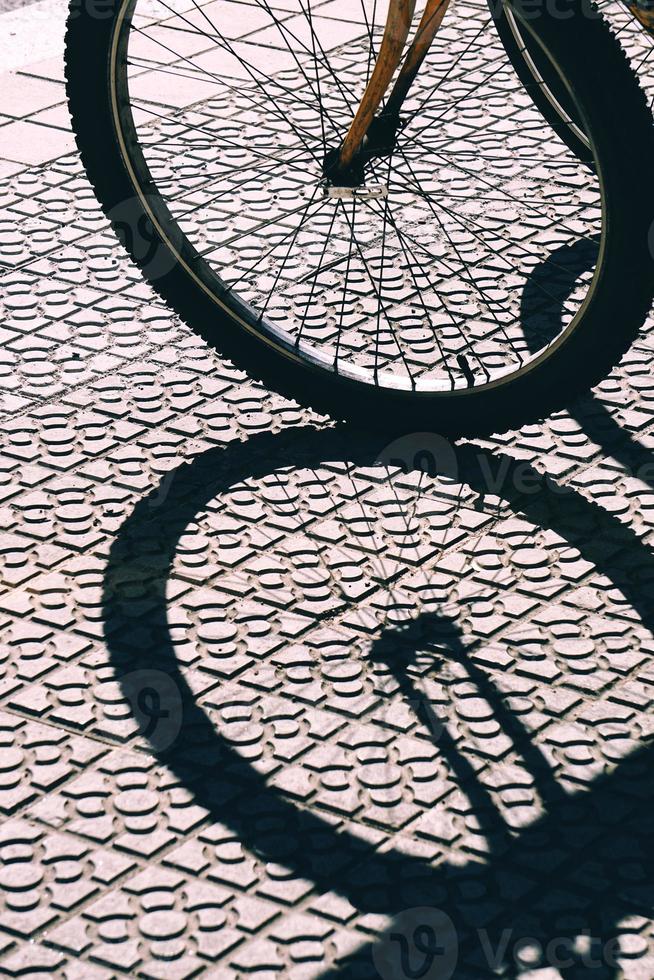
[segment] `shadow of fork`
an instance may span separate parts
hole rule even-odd
[[[399,629],[385,632],[370,648],[370,661],[387,667],[406,703],[420,720],[446,764],[457,787],[462,788],[480,823],[479,832],[484,834],[488,845],[488,860],[500,864],[518,840],[503,819],[487,787],[448,728],[447,721],[437,715],[431,703],[409,674],[416,654],[422,654],[419,676],[425,676],[424,653],[431,654],[436,675],[449,660],[464,668],[465,676],[492,710],[493,718],[508,737],[534,781],[534,793],[538,795],[544,812],[541,822],[566,823],[566,814],[574,809],[574,801],[557,780],[550,764],[516,713],[510,710],[484,670],[478,667],[472,658],[480,643],[476,641],[465,647],[456,624],[442,615],[430,612],[422,614]],[[529,936],[528,942],[544,949],[556,942],[558,952],[539,965],[553,967],[552,958],[557,962],[562,980],[581,980],[591,976],[596,980],[617,980],[619,970],[606,950],[613,936],[602,935],[601,924],[595,923],[593,950],[574,951],[577,938],[573,934],[549,936],[544,932]],[[415,949],[415,937],[427,925],[411,921],[414,935],[406,935],[406,927],[392,926],[392,939],[403,944],[404,964],[419,960],[420,945]],[[439,974],[437,962],[426,956],[422,961],[424,969],[406,975],[434,978],[450,976],[449,969]],[[486,932],[481,944],[491,960],[493,949],[501,951],[504,937]],[[505,962],[503,976],[518,976],[528,967],[517,954],[512,971],[510,962]],[[347,969],[325,976],[345,978],[365,976],[356,964],[352,973]],[[444,945],[439,951],[448,963],[448,932],[446,928]],[[526,936],[518,935],[518,944],[526,942]],[[503,956],[496,956],[498,965]]]

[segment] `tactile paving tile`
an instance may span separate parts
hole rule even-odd
[[[19,353],[24,352],[28,342],[49,354],[63,345],[71,344],[77,358],[87,360],[97,357],[107,370],[126,359],[141,358],[152,349],[181,339],[187,335],[174,314],[164,306],[145,300],[140,303],[132,298],[110,297],[105,293],[85,286],[73,287],[52,279],[39,277],[23,270],[3,278],[3,328],[16,332],[14,337],[7,336],[7,349]]]
[[[142,287],[141,278],[137,269],[131,264],[126,255],[117,245],[113,233],[109,230],[83,239],[83,245],[75,243],[50,255],[29,263],[24,267],[25,271],[41,277],[46,277],[71,285],[86,286],[100,290],[111,295],[131,295],[138,295]]]
[[[71,242],[83,237],[84,232],[74,228],[67,228],[63,231],[55,224],[36,215],[23,216],[14,208],[8,208],[4,213],[5,219],[0,225],[0,260],[3,266],[12,267],[25,265],[29,261],[33,261],[34,255],[45,255],[60,248],[62,237]]]
[[[45,725],[33,720],[27,720],[12,713],[3,711],[1,717],[3,749],[3,783],[0,795],[0,809],[5,815],[14,813],[40,797],[46,796],[62,783],[79,774],[81,770],[106,751],[102,745],[79,736],[70,737],[69,733],[50,725]]]
[[[206,810],[194,804],[192,793],[177,785],[176,777],[160,768],[153,769],[155,760],[145,754],[115,750],[103,755],[96,767],[89,766],[57,792],[50,792],[47,798],[29,807],[27,812],[32,818],[53,826],[65,826],[76,834],[102,845],[110,844],[122,853],[149,858],[171,844],[180,842],[186,834],[206,818]]]
[[[129,860],[84,843],[71,834],[49,831],[25,820],[11,819],[4,823],[0,833],[0,850],[2,909],[2,927],[9,933],[25,939],[46,927],[51,928],[68,916],[78,907],[109,886],[133,865]]]

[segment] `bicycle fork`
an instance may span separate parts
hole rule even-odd
[[[641,25],[650,35],[654,36],[654,2],[651,0],[633,0],[633,2],[627,0],[626,5],[631,14],[639,21]]]
[[[386,155],[392,151],[395,135],[401,124],[399,113],[408,92],[425,58],[441,24],[450,0],[427,0],[424,11],[412,42],[407,51],[402,66],[381,114],[376,114],[394,74],[401,61],[414,12],[416,0],[390,0],[384,33],[375,65],[356,113],[341,146],[329,151],[325,158],[325,174],[333,183],[351,186],[363,182],[363,163],[365,159]]]

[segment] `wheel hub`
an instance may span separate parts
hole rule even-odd
[[[373,119],[359,150],[347,168],[340,165],[340,146],[328,149],[323,161],[323,175],[330,186],[349,187],[359,187],[365,184],[365,167],[369,160],[391,156],[395,149],[398,133],[405,123],[397,115],[381,114]]]

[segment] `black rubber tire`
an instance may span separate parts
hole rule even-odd
[[[579,0],[560,0],[554,15],[547,0],[527,0],[531,29],[538,32],[582,106],[586,132],[592,133],[606,202],[606,230],[603,268],[584,314],[577,326],[548,357],[508,385],[473,389],[454,395],[418,395],[363,385],[291,360],[232,321],[174,260],[169,271],[152,282],[159,294],[205,340],[250,375],[276,391],[335,419],[354,421],[357,425],[388,430],[431,429],[454,437],[492,434],[543,418],[566,405],[573,396],[599,382],[632,343],[651,305],[654,275],[648,240],[654,217],[654,192],[646,174],[635,180],[634,168],[654,159],[654,136],[646,101],[620,47],[603,20],[587,16],[588,4]],[[119,149],[111,109],[108,66],[112,30],[119,0],[105,0],[100,18],[94,6],[73,0],[68,21],[66,48],[66,77],[69,103],[82,160],[104,211],[111,217],[117,207],[133,209],[130,221],[150,221],[131,183]]]
[[[515,72],[535,105],[549,125],[578,159],[586,163],[592,162],[592,155],[587,143],[578,137],[562,116],[548,96],[548,92],[562,108],[567,117],[582,130],[583,124],[560,78],[553,72],[551,64],[543,55],[537,44],[528,32],[522,32],[503,3],[496,0],[487,0],[500,39]],[[587,17],[596,17],[598,12],[586,1],[583,5]],[[530,59],[537,73],[536,77],[528,60]],[[565,28],[566,20],[561,20],[561,29]],[[580,51],[586,51],[581,41]]]

